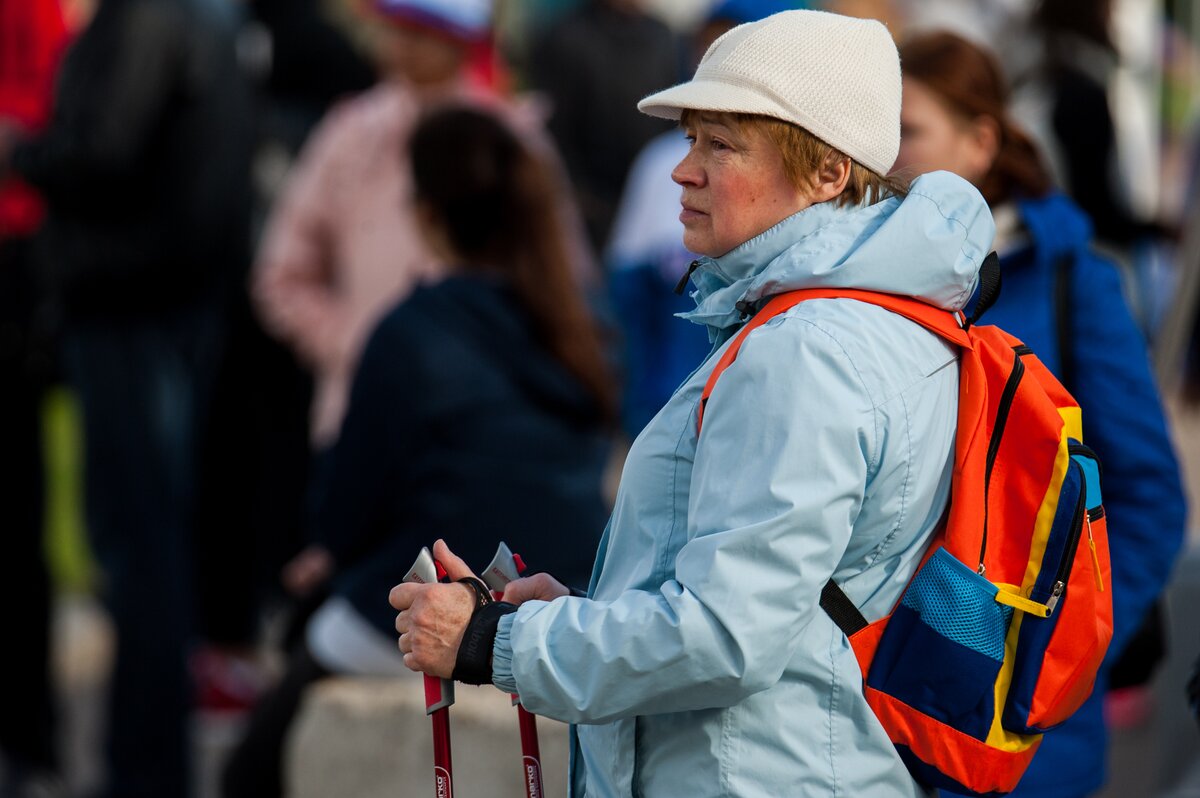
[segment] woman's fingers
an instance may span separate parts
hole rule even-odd
[[[544,573],[539,573],[531,576],[514,580],[507,585],[503,597],[503,601],[518,605],[529,600],[551,601],[557,598],[569,595],[570,590],[548,574]]]
[[[449,677],[453,670],[465,629],[475,608],[475,594],[468,586],[460,584],[431,584],[404,583],[393,588],[389,598],[393,607],[400,610],[395,622],[395,627],[400,636],[398,645],[407,667],[443,678]]]
[[[285,588],[294,595],[304,595],[329,579],[333,572],[335,565],[332,555],[322,547],[313,545],[308,547],[286,564],[281,572],[281,578]]]
[[[394,609],[401,611],[408,609],[425,586],[418,583],[409,582],[402,583],[393,587],[389,594],[389,602]]]

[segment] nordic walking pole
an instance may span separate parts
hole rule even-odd
[[[454,680],[424,675],[424,685],[427,715],[432,715],[435,781],[435,798],[453,798],[450,731],[448,709],[454,702]],[[435,584],[444,573],[427,547],[423,547],[416,561],[404,578],[404,582]]]
[[[543,792],[540,752],[536,724],[536,716],[528,711],[520,704],[519,697],[514,694],[511,702],[517,707],[522,751],[523,776],[526,798],[542,798]],[[498,600],[502,597],[506,585],[520,576],[527,569],[519,556],[512,553],[505,543],[501,542],[492,561],[482,574],[482,579]]]

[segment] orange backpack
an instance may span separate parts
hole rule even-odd
[[[1080,409],[1076,402],[1026,345],[995,326],[973,326],[973,321],[910,298],[850,289],[804,289],[773,297],[737,334],[711,373],[701,397],[700,422],[711,391],[751,331],[804,300],[833,298],[878,304],[919,324],[960,348],[959,408],[950,504],[922,562],[891,614],[870,624],[834,582],[826,584],[820,605],[848,636],[862,670],[864,695],[914,777],[923,784],[966,794],[995,795],[1012,792],[1033,757],[1043,732],[1065,721],[1087,699],[1112,634],[1109,554],[1097,457],[1082,444]],[[980,307],[991,304],[999,284],[995,262],[985,264],[985,284],[994,281]]]

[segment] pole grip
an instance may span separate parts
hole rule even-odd
[[[424,675],[424,686],[427,715],[431,715],[433,732],[435,793],[436,798],[453,798],[453,792],[449,718],[448,707],[454,703],[454,685],[453,680]],[[413,565],[404,577],[403,582],[426,584],[436,584],[444,573],[427,547],[423,547]]]

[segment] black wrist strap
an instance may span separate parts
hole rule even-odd
[[[476,608],[468,624],[458,651],[452,678],[457,681],[469,684],[479,685],[492,683],[492,651],[500,618],[517,610],[515,605],[504,602],[493,602]]]
[[[494,599],[490,591],[484,583],[476,577],[472,576],[468,576],[457,580],[459,583],[464,584],[471,588],[476,595],[476,610],[484,606],[493,603]]]

